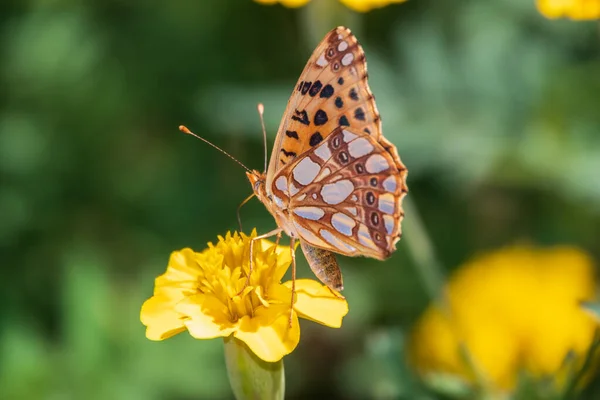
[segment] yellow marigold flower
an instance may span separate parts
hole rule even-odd
[[[540,13],[546,17],[552,19],[566,17],[575,20],[585,20],[600,19],[600,0],[537,0],[537,7]]]
[[[377,8],[381,8],[393,3],[401,3],[407,0],[340,0],[341,3],[350,8],[356,11],[361,12],[367,12],[373,9]],[[280,3],[287,7],[299,7],[306,4],[311,0],[254,0],[257,2],[263,4],[273,4]]]
[[[253,269],[248,286],[244,289],[248,273],[250,240],[257,235],[255,231],[249,236],[235,233],[220,237],[216,245],[209,243],[208,248],[199,253],[188,248],[171,253],[166,273],[158,277],[155,282],[154,295],[143,304],[141,311],[141,322],[147,326],[146,335],[150,340],[163,340],[187,329],[194,338],[201,339],[232,336],[246,343],[251,350],[264,361],[274,362],[293,351],[299,341],[300,334],[298,316],[332,327],[341,327],[342,318],[349,312],[347,302],[319,283],[309,279],[296,279],[296,296],[294,305],[291,311],[291,282],[280,282],[291,264],[290,246],[278,246],[267,240],[259,240],[254,245]],[[290,311],[293,325],[289,327]]]
[[[593,264],[588,256],[577,249],[566,247],[539,249],[528,247],[513,247],[475,258],[459,269],[448,282],[446,289],[448,295],[449,309],[446,313],[436,306],[430,306],[415,326],[411,339],[411,362],[424,377],[430,374],[455,374],[470,382],[475,379],[458,345],[465,344],[477,370],[497,389],[513,389],[519,371],[525,370],[535,378],[560,376],[565,358],[571,353],[581,362],[592,343],[597,322],[579,306],[582,301],[594,299],[595,290]],[[557,387],[563,383],[555,380]]]

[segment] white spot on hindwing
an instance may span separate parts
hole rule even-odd
[[[393,231],[395,224],[394,217],[390,215],[383,215],[384,224],[386,229],[386,232],[391,235],[393,232]]]
[[[293,196],[297,194],[300,190],[300,189],[295,186],[294,183],[290,183],[290,196]]]
[[[367,247],[369,247],[375,250],[378,250],[378,248],[372,239],[370,233],[368,229],[365,225],[361,224],[358,231],[358,238],[360,243]]]
[[[356,224],[355,220],[343,213],[336,213],[331,217],[331,222],[334,228],[339,232],[347,236],[352,236],[352,230]]]
[[[347,207],[344,209],[354,216],[357,216],[357,208],[355,207]]]
[[[317,182],[321,181],[324,178],[331,174],[331,170],[327,167],[326,167],[322,169],[321,173],[317,176],[316,181]]]
[[[318,220],[325,215],[325,211],[319,207],[307,206],[298,207],[294,208],[293,213],[303,218],[311,220]]]
[[[395,200],[395,198],[393,194],[389,193],[384,193],[386,194],[381,194],[379,197],[379,210],[387,214],[394,214]]]
[[[355,158],[358,158],[371,153],[374,149],[373,145],[365,138],[361,138],[351,141],[348,146],[348,150],[351,156]]]
[[[348,53],[344,55],[341,61],[342,65],[347,66],[351,64],[354,59],[354,57],[353,53]]]
[[[284,206],[282,199],[277,196],[273,194],[273,200],[276,205],[283,210]]]
[[[348,47],[348,43],[345,41],[343,41],[338,44],[338,48],[337,48],[339,52],[345,51]]]
[[[324,248],[328,247],[326,243],[313,233],[305,228],[295,221],[294,222],[294,226],[296,229],[296,231],[300,237],[309,243],[316,246],[324,247]]]
[[[387,161],[382,155],[378,154],[373,154],[375,155],[370,156],[366,162],[365,166],[366,170],[370,173],[378,173],[386,170],[390,167]]]
[[[397,186],[396,182],[396,178],[394,176],[390,176],[384,180],[383,183],[383,187],[386,191],[391,192],[395,192]]]
[[[303,201],[306,197],[306,193],[299,196],[299,197],[294,200],[298,201]]]
[[[321,169],[319,165],[311,160],[308,156],[299,162],[293,169],[293,176],[296,181],[303,185],[307,185],[311,183],[317,175]]]
[[[320,193],[325,203],[330,204],[338,204],[342,202],[351,194],[354,189],[354,186],[351,180],[343,179],[331,184],[327,184],[323,186]]]
[[[350,199],[351,201],[356,202],[358,201],[358,197],[357,196],[353,194]]]
[[[314,154],[316,154],[321,160],[326,161],[330,159],[332,154],[327,144],[327,142],[324,142],[324,143],[315,149]]]
[[[357,138],[358,136],[351,132],[347,130],[343,130],[343,141],[347,143]]]
[[[356,250],[355,248],[341,241],[337,238],[330,232],[324,229],[320,229],[319,234],[330,244],[339,250],[345,252],[352,252]]]
[[[288,195],[288,184],[287,179],[285,176],[281,176],[276,179],[275,184],[276,188]]]

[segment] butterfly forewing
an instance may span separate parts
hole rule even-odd
[[[279,128],[276,141],[272,151],[269,167],[267,173],[267,188],[272,183],[275,173],[324,140],[339,126],[346,127],[372,135],[377,140],[381,134],[380,118],[367,82],[367,72],[364,52],[354,36],[347,28],[338,27],[327,34],[312,55],[301,75],[290,98]]]

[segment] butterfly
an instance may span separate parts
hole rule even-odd
[[[383,137],[381,120],[369,85],[365,55],[356,38],[349,29],[340,26],[329,32],[315,49],[301,75],[289,100],[278,130],[268,167],[264,173],[254,170],[247,172],[254,194],[274,217],[277,224],[277,229],[252,239],[256,240],[277,235],[278,241],[284,231],[290,238],[293,264],[292,273],[295,282],[295,241],[299,241],[311,269],[320,280],[337,293],[343,289],[342,276],[334,253],[350,256],[363,256],[384,260],[390,256],[401,236],[402,201],[408,190],[406,184],[407,170],[399,158],[396,147]],[[248,280],[252,269],[251,261]]]

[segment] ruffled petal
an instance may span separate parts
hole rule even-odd
[[[175,311],[173,307],[173,303],[169,301],[168,297],[157,295],[145,301],[141,309],[140,316],[141,322],[147,327],[146,332],[146,337],[151,340],[162,340],[173,336],[185,330],[185,326],[180,314]]]
[[[339,328],[342,324],[342,318],[347,314],[349,310],[347,301],[342,297],[335,294],[327,287],[311,279],[296,279],[296,300],[294,304],[294,309],[298,312],[300,317],[308,319],[330,327]],[[287,281],[284,286],[291,289],[292,281]]]
[[[236,324],[231,321],[227,307],[218,300],[214,296],[201,294],[197,294],[183,300],[174,307],[178,312],[186,317],[184,323],[192,336],[198,339],[208,339],[218,337],[228,336],[235,328]]]
[[[197,253],[188,248],[172,252],[168,262],[167,271],[162,275],[156,278],[155,285],[154,294],[168,294],[174,298],[181,298],[183,293],[187,291],[191,291],[196,287],[196,282],[202,274],[202,272],[197,263]]]
[[[239,321],[238,329],[234,334],[235,337],[245,342],[252,351],[261,359],[268,362],[275,362],[280,360],[284,356],[292,352],[298,344],[300,337],[300,331],[298,319],[295,311],[292,316],[292,327],[289,326],[289,306],[279,305],[274,305],[268,308],[262,307],[257,308],[253,318],[246,316]]]

